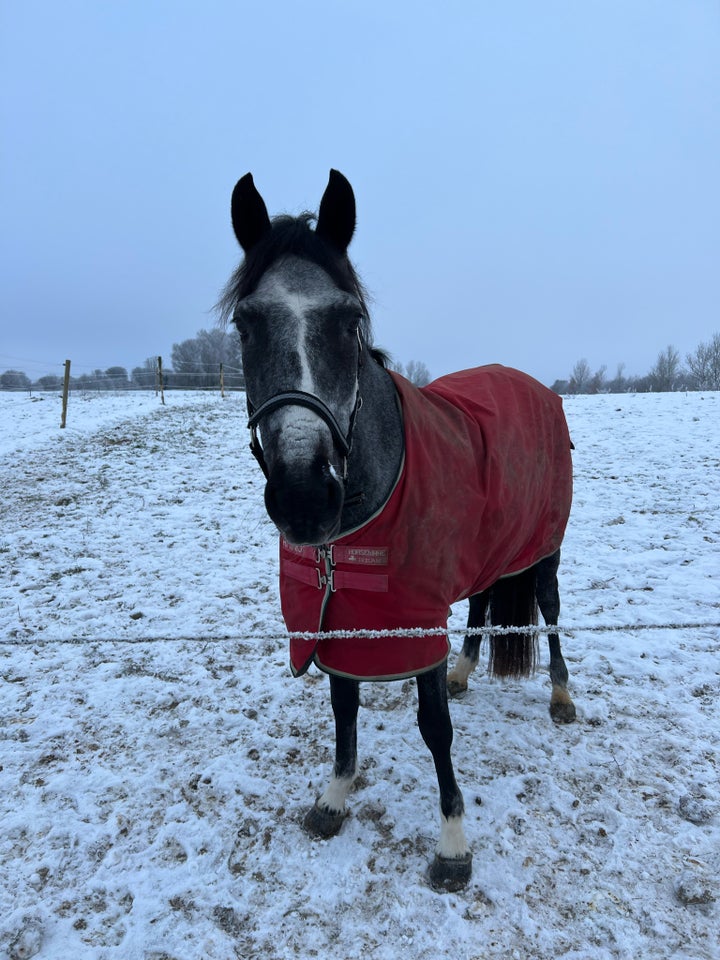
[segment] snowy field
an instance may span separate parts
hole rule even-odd
[[[333,737],[327,678],[314,671],[298,681],[290,676],[277,596],[276,539],[262,505],[262,478],[248,451],[242,397],[169,393],[164,408],[153,395],[71,396],[67,430],[59,430],[60,399],[0,393],[0,957],[52,960],[327,960],[426,960],[662,958],[712,960],[720,958],[720,628],[667,629],[669,624],[720,622],[720,394],[597,396],[565,400],[575,450],[576,496],[561,567],[562,623],[577,628],[563,640],[579,722],[559,729],[549,720],[546,666],[528,682],[493,683],[479,670],[466,697],[452,704],[456,770],[465,795],[475,874],[465,893],[439,895],[423,875],[438,835],[437,789],[431,760],[416,729],[414,683],[365,685],[360,723],[361,773],[341,835],[330,841],[311,841],[298,822],[330,774]],[[453,613],[453,658],[459,650],[465,605]],[[596,634],[580,628],[592,624],[624,628]]]

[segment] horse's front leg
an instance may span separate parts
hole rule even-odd
[[[327,788],[306,815],[304,821],[305,829],[314,836],[327,838],[338,834],[346,815],[345,801],[354,781],[357,771],[357,717],[359,706],[359,681],[331,676],[330,681],[332,706],[335,719],[336,737],[336,755],[332,778]]]
[[[439,784],[441,816],[441,833],[436,856],[429,870],[430,882],[437,888],[452,891],[462,889],[470,879],[472,868],[472,856],[465,837],[463,826],[464,804],[462,794],[456,782],[450,753],[453,737],[453,730],[449,712],[446,681],[447,667],[443,665],[417,677],[419,706],[418,713],[418,723],[421,734],[433,757]]]

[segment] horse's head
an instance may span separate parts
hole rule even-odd
[[[287,541],[298,544],[324,544],[339,534],[344,498],[344,481],[355,418],[360,405],[359,381],[368,321],[362,290],[346,254],[355,229],[355,201],[351,186],[340,173],[333,171],[322,199],[315,229],[311,229],[312,216],[269,218],[265,204],[248,173],[237,183],[232,196],[232,224],[245,258],[227,287],[221,306],[232,318],[240,335],[254,452],[266,474],[265,502],[269,515]]]

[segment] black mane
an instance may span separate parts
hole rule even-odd
[[[287,256],[297,256],[315,263],[325,271],[340,289],[357,297],[363,309],[363,319],[361,323],[361,333],[366,344],[372,346],[372,332],[367,304],[368,296],[346,254],[340,254],[311,228],[316,219],[314,214],[306,212],[298,216],[281,215],[272,219],[272,227],[246,255],[227,283],[215,307],[223,324],[230,321],[239,302],[255,290],[264,274],[274,263]],[[375,358],[384,365],[386,358],[382,351],[372,350]]]

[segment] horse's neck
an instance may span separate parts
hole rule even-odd
[[[395,386],[389,374],[373,358],[369,358],[361,369],[360,384],[362,407],[358,414],[354,432],[352,449],[348,462],[347,499],[343,510],[341,535],[362,525],[381,509],[394,487],[401,465],[404,447],[402,418]]]

